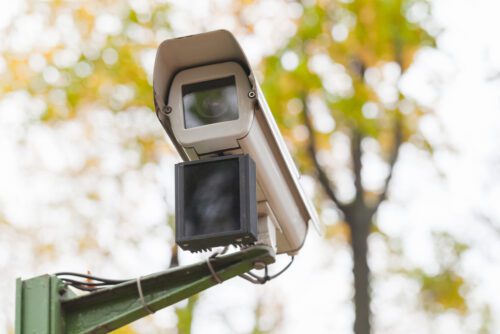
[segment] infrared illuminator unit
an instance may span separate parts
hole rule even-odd
[[[229,31],[219,30],[164,41],[158,48],[155,62],[153,83],[156,114],[184,162],[176,166],[176,241],[181,248],[195,251],[230,244],[244,245],[256,243],[271,245],[279,253],[296,254],[303,245],[310,221],[319,229],[317,214],[301,188],[300,175],[291,157],[245,55],[234,36]]]

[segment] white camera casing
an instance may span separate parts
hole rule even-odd
[[[291,157],[245,55],[237,41],[230,32],[222,30],[166,40],[159,46],[156,57],[153,78],[155,109],[160,121],[183,160],[187,161],[200,159],[217,155],[242,154],[249,154],[255,162],[257,173],[257,190],[258,212],[260,216],[268,216],[275,226],[277,253],[296,254],[304,244],[309,221],[321,232],[319,221],[315,209],[305,194],[300,184],[300,175]],[[189,84],[204,82],[231,76],[235,78],[238,104],[238,119],[188,128],[185,125],[182,99],[182,86]]]

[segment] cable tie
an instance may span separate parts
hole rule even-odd
[[[136,280],[138,290],[139,294],[139,299],[144,309],[151,315],[155,313],[154,311],[150,309],[150,308],[145,301],[142,289],[141,282],[141,277],[139,276]]]
[[[215,281],[217,284],[221,284],[223,282],[214,269],[210,261],[211,259],[210,257],[206,259],[206,261],[207,265],[211,273],[212,277]]]

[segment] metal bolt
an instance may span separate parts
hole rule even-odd
[[[60,295],[64,295],[66,292],[66,288],[65,286],[61,286],[58,288],[58,292]]]
[[[256,96],[256,95],[255,91],[252,90],[248,92],[248,97],[251,98],[255,98]]]

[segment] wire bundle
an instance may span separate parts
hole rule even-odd
[[[84,274],[71,272],[61,272],[54,274],[67,285],[83,291],[90,291],[90,292],[127,282],[132,280],[121,280],[102,278],[88,274]],[[263,284],[283,274],[292,264],[295,258],[292,255],[290,262],[279,272],[273,275],[269,275],[268,270],[268,265],[266,264],[264,268],[265,270],[264,276],[260,276],[250,271],[239,276],[250,282],[256,284]],[[211,267],[210,260],[226,252],[228,248],[226,248],[221,251],[213,254],[207,259],[207,263],[214,277],[218,277]],[[80,280],[85,278],[85,281]]]
[[[55,274],[62,281],[66,284],[80,290],[87,291],[96,291],[96,290],[123,283],[130,280],[118,280],[112,279],[102,278],[88,274],[84,274],[71,272],[60,272]],[[87,280],[85,281],[79,280],[83,278]]]

